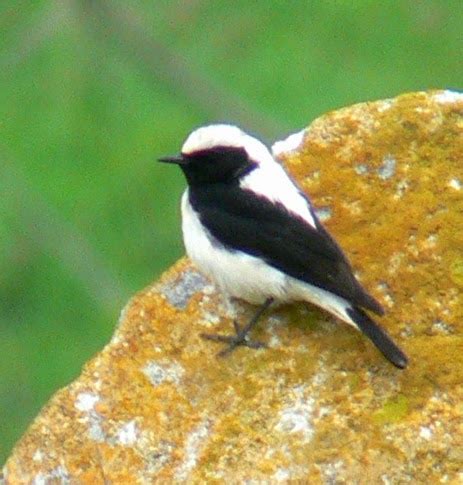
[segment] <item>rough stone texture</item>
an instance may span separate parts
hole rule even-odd
[[[366,338],[308,305],[291,305],[271,313],[261,325],[256,335],[271,344],[268,350],[240,349],[224,360],[214,357],[219,347],[198,337],[203,330],[231,331],[231,318],[247,319],[253,307],[237,302],[227,303],[186,260],[182,260],[153,285],[134,297],[123,313],[113,340],[84,368],[81,377],[53,397],[17,445],[3,470],[5,483],[72,483],[233,482],[285,482],[298,479],[315,483],[462,483],[463,473],[463,95],[446,91],[410,94],[389,100],[356,105],[322,116],[304,132],[274,146],[297,181],[311,195],[326,223],[346,250],[366,287],[383,302],[388,312],[382,323],[410,355],[410,368],[401,372],[387,363]]]

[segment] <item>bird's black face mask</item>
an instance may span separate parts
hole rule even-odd
[[[159,159],[160,162],[178,164],[186,176],[189,185],[193,185],[213,183],[230,183],[256,168],[257,164],[249,159],[247,152],[244,148],[224,146],[201,150],[190,154],[163,158]]]

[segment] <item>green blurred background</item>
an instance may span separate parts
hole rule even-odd
[[[0,456],[2,463],[12,446],[53,392],[77,377],[83,364],[109,340],[121,309],[131,295],[151,282],[182,254],[178,204],[184,183],[178,170],[154,163],[159,155],[175,153],[190,129],[212,121],[232,121],[270,141],[301,129],[321,113],[357,102],[390,97],[404,92],[432,88],[461,88],[463,79],[463,1],[233,1],[91,1],[77,0],[47,1],[3,0],[0,4]]]

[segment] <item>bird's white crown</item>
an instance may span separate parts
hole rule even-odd
[[[215,147],[232,147],[245,149],[251,160],[259,164],[266,163],[276,163],[267,147],[257,139],[247,134],[237,127],[232,125],[220,124],[215,124],[198,128],[189,135],[184,143],[181,152],[185,155],[204,150],[212,149]]]

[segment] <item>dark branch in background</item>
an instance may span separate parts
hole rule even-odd
[[[3,217],[20,232],[30,239],[39,247],[61,263],[71,276],[80,283],[91,299],[95,301],[101,309],[112,316],[116,308],[123,304],[131,293],[129,289],[120,285],[120,278],[102,261],[102,257],[95,250],[86,238],[68,221],[36,190],[29,183],[26,176],[17,168],[18,164],[11,160],[11,156],[0,155],[0,192],[2,196],[0,211],[4,211]]]
[[[146,26],[141,16],[136,13],[134,9],[120,3],[116,4],[105,0],[83,0],[83,18],[85,22],[93,21],[92,27],[100,39],[119,49],[130,62],[135,63],[138,70],[143,71],[157,81],[165,84],[176,95],[184,98],[186,104],[193,104],[211,118],[221,121],[231,120],[251,132],[259,131],[262,136],[273,139],[288,131],[289,126],[283,126],[280,121],[273,119],[250,107],[250,102],[225,89],[198,69],[188,64],[183,57],[154,37],[152,30]]]

